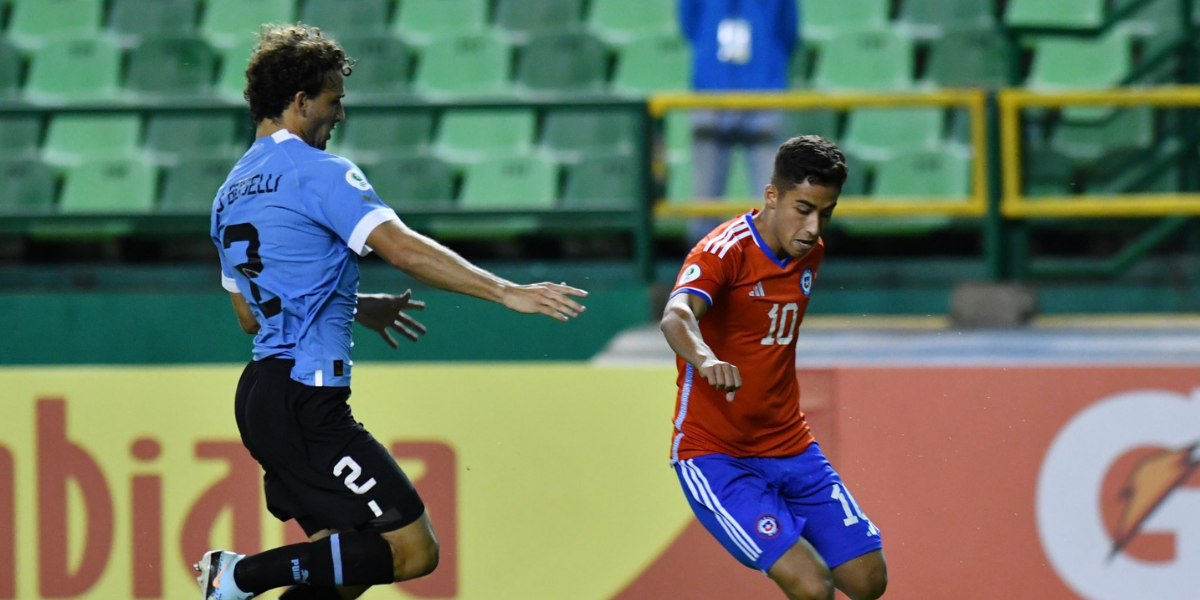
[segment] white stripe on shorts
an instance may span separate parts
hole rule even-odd
[[[751,561],[755,561],[761,556],[762,551],[748,534],[724,508],[712,490],[703,474],[692,460],[680,461],[681,471],[695,499],[714,513],[718,521],[734,543],[749,557]]]

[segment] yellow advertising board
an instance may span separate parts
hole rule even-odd
[[[372,598],[541,599],[599,600],[617,597],[693,520],[667,461],[675,387],[673,368],[629,369],[540,365],[359,366],[356,370],[351,406],[357,418],[400,460],[425,498],[443,546],[442,563],[431,578],[370,592]],[[233,417],[233,393],[241,366],[171,367],[0,369],[0,599],[71,598],[101,600],[198,597],[190,566],[210,546],[252,552],[303,539],[297,527],[280,525],[263,507],[260,468],[242,447]]]

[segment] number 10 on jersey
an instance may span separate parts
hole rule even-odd
[[[768,334],[759,341],[763,345],[787,345],[791,343],[799,324],[799,308],[797,303],[788,303],[784,305],[777,304],[773,305],[768,315],[771,321]]]

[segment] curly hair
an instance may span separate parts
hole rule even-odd
[[[318,28],[298,23],[294,25],[263,25],[258,35],[259,41],[254,50],[245,73],[247,82],[244,93],[255,123],[279,117],[300,90],[311,96],[318,95],[331,84],[330,79],[338,72],[349,77],[355,63],[334,40],[324,37]]]
[[[782,193],[806,181],[812,184],[842,188],[847,178],[847,168],[843,154],[834,143],[820,136],[814,135],[806,135],[791,138],[782,144],[776,154],[771,183]]]

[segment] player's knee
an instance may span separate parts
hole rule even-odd
[[[815,573],[787,575],[776,578],[776,581],[791,600],[829,600],[833,598],[834,584],[832,576],[827,569],[822,573]]]
[[[847,582],[843,591],[853,600],[876,600],[884,594],[887,588],[888,580],[886,565],[881,563],[868,571],[854,582]]]

